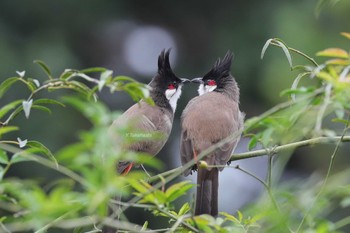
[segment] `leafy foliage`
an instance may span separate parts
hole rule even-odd
[[[330,214],[339,210],[344,210],[350,206],[349,169],[331,176],[332,166],[340,145],[346,136],[349,125],[350,73],[350,57],[347,49],[335,48],[325,49],[316,54],[321,59],[328,59],[319,64],[309,56],[289,46],[280,39],[269,39],[262,48],[262,58],[271,44],[282,49],[292,70],[299,72],[291,87],[281,92],[281,96],[287,96],[289,100],[276,106],[259,116],[247,120],[245,124],[245,134],[251,136],[250,149],[260,144],[265,148],[269,157],[269,168],[266,181],[258,178],[251,173],[237,166],[237,169],[258,180],[266,190],[265,194],[248,206],[232,215],[222,212],[216,218],[207,215],[193,216],[191,202],[178,204],[181,200],[194,185],[187,181],[168,183],[183,174],[181,168],[171,170],[149,178],[142,172],[133,171],[126,176],[121,176],[116,173],[116,160],[127,158],[160,169],[160,162],[143,154],[123,151],[108,134],[111,123],[117,117],[117,113],[109,111],[97,98],[98,93],[107,87],[110,91],[125,91],[136,101],[144,98],[151,104],[147,87],[128,77],[120,76],[113,77],[112,71],[100,67],[81,70],[66,69],[57,79],[43,61],[35,61],[42,69],[48,80],[41,83],[37,79],[27,78],[25,71],[17,72],[18,76],[8,78],[0,84],[0,97],[4,96],[18,82],[23,83],[30,93],[26,99],[19,99],[6,104],[0,108],[0,217],[0,229],[6,232],[33,231],[41,232],[53,228],[81,231],[98,232],[105,226],[131,231],[150,231],[147,221],[141,226],[133,223],[122,212],[119,219],[114,216],[108,216],[108,208],[118,204],[122,210],[133,208],[147,209],[156,218],[167,219],[167,227],[154,230],[168,232],[329,232],[342,232],[343,227],[350,224],[349,217],[334,219],[329,218]],[[56,153],[52,153],[48,147],[35,140],[18,138],[14,140],[9,137],[9,133],[17,133],[20,129],[11,122],[20,114],[24,114],[30,121],[32,110],[39,110],[50,113],[52,104],[63,108],[68,105],[72,106],[91,122],[92,128],[87,131],[80,132],[78,142],[66,146]],[[277,145],[292,145],[303,139],[310,139],[321,136],[331,138],[340,137],[332,154],[327,175],[323,180],[312,176],[307,179],[288,182],[274,186],[271,177],[275,176],[272,158],[275,154],[272,148]],[[35,163],[60,174],[60,178],[46,183],[38,179],[21,179],[7,175],[10,169],[19,164]],[[68,89],[73,91],[76,95],[54,99],[39,97],[38,93],[44,90],[53,90]],[[293,54],[303,56],[310,64],[306,65],[293,65]],[[113,200],[117,195],[132,198],[126,202]],[[118,129],[119,137],[124,138],[127,128]],[[345,127],[343,131],[336,130],[335,124]],[[345,38],[350,39],[349,33],[341,33]],[[97,74],[98,79],[91,77],[90,74]],[[306,78],[313,82],[303,82]]]

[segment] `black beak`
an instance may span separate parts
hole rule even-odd
[[[183,83],[183,84],[191,82],[189,79],[187,79],[181,78],[181,83]]]
[[[198,83],[202,84],[203,82],[202,77],[198,77],[193,79],[190,81],[193,83]]]

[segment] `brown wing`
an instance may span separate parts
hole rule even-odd
[[[181,132],[180,147],[180,153],[182,165],[184,165],[189,162],[193,159],[193,152],[192,141],[187,136],[187,131],[185,130]],[[185,177],[186,176],[192,173],[191,172],[192,168],[188,168],[184,173]]]
[[[161,150],[167,140],[171,130],[173,118],[172,112],[149,105],[141,100],[141,102],[132,106],[123,114],[117,119],[113,123],[110,130],[117,144],[126,150],[130,150],[147,153],[154,156]],[[129,129],[124,136],[120,138],[117,134],[113,132],[114,128],[126,127]],[[129,161],[119,161],[118,168],[118,172],[121,173],[129,166]],[[121,139],[130,136],[133,143],[129,144],[125,144]]]
[[[239,110],[238,103],[219,93],[215,92],[211,92],[202,96],[199,96],[193,99],[186,107],[182,115],[182,133],[186,133],[186,139],[191,141],[192,150],[196,150],[197,154],[205,150],[216,143],[239,131],[243,123],[242,115]],[[225,165],[231,156],[232,151],[239,140],[233,140],[222,147],[217,149],[214,153],[204,158],[209,165]],[[193,158],[193,152],[190,152],[187,148],[189,144],[183,138],[181,141],[181,157],[184,157],[183,161],[188,161]]]

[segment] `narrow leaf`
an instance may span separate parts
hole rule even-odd
[[[272,40],[273,42],[273,39],[268,39],[270,40],[267,40],[262,49],[261,56],[261,58],[262,60],[267,49],[271,43]]]
[[[8,104],[7,104],[1,108],[0,109],[0,119],[4,116],[11,110],[17,107],[18,105],[22,104],[23,100],[17,100],[12,102]]]
[[[180,209],[178,213],[179,216],[181,216],[187,213],[191,210],[191,208],[188,202],[186,202]]]
[[[27,144],[28,147],[38,149],[38,153],[39,152],[46,156],[56,164],[57,167],[58,165],[58,163],[56,159],[52,153],[46,146],[41,143],[37,141],[28,141]]]
[[[20,80],[18,77],[11,77],[13,78],[9,78],[4,81],[0,84],[0,98],[4,95],[9,88],[16,82]]]
[[[318,56],[330,57],[343,58],[349,58],[349,54],[344,50],[339,48],[330,48],[323,50],[315,54]]]
[[[167,198],[168,201],[171,202],[178,198],[184,194],[195,185],[192,184],[188,182],[190,181],[183,181],[185,182],[180,182],[173,185],[166,190],[165,194]]]
[[[40,60],[34,60],[34,63],[38,64],[48,76],[51,80],[52,78],[53,80],[50,68],[42,61]]]
[[[40,98],[42,99],[38,99],[33,102],[33,104],[49,104],[58,105],[64,107],[66,106],[61,102],[53,99],[44,98]]]
[[[25,115],[28,120],[30,113],[30,111],[32,106],[33,100],[31,99],[28,101],[23,101],[22,104]]]
[[[288,47],[286,45],[282,40],[278,39],[274,39],[274,43],[275,42],[281,47],[285,54],[289,64],[291,68],[293,67],[292,63],[292,59],[290,54],[289,51]]]
[[[14,131],[18,130],[19,128],[15,126],[7,126],[3,127],[0,127],[0,137],[4,134]]]
[[[9,158],[8,160],[8,156],[6,152],[7,151],[5,151],[1,149],[0,150],[0,163],[4,164],[8,164]]]
[[[12,156],[10,161],[14,164],[15,163],[23,162],[27,161],[31,161],[33,159],[30,159],[22,155],[23,154],[27,153],[25,152],[27,151],[23,151],[16,153]]]
[[[51,114],[52,113],[50,109],[44,106],[36,105],[34,105],[30,108],[40,110],[49,114]]]
[[[90,68],[85,69],[79,71],[82,73],[86,73],[85,74],[89,73],[93,73],[104,72],[108,69],[101,67],[92,67]]]

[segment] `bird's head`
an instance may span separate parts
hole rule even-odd
[[[200,84],[198,91],[200,96],[201,95],[213,91],[224,91],[225,87],[234,80],[230,73],[231,64],[233,56],[233,53],[230,51],[228,51],[225,56],[221,61],[220,57],[215,63],[211,70],[206,74],[202,77],[196,78],[191,80],[191,82],[198,83]]]
[[[180,78],[175,75],[170,65],[169,59],[170,49],[166,51],[164,49],[158,57],[158,71],[156,76],[154,77],[149,85],[151,88],[151,92],[164,95],[174,111],[175,111],[177,101],[181,94],[181,89],[184,83],[190,82],[189,80]]]

